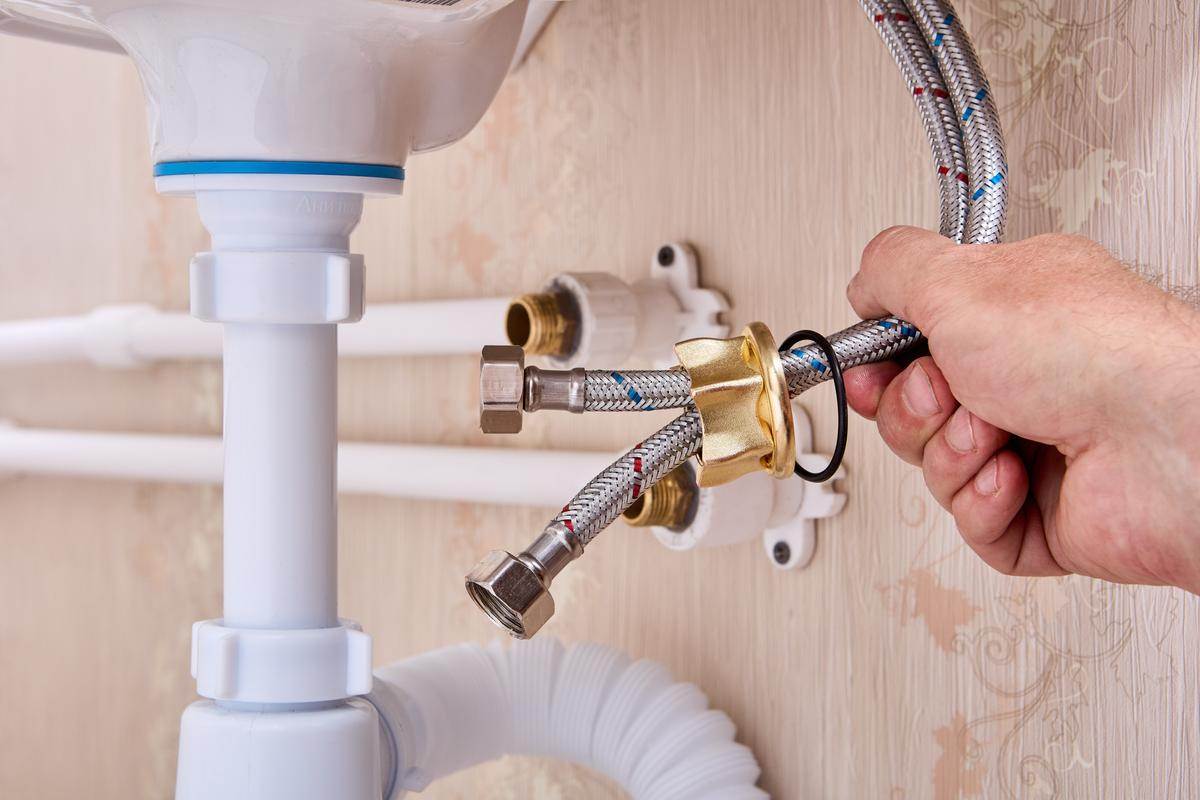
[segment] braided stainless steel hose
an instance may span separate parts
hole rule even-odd
[[[670,370],[587,370],[585,374],[584,411],[636,411],[687,407],[691,402],[691,383],[688,374],[680,369]]]
[[[933,155],[938,176],[941,205],[939,229],[942,235],[957,242],[963,242],[969,203],[968,168],[956,111],[936,60],[921,31],[915,24],[903,0],[860,0],[861,7],[872,21],[898,67],[917,106]]]
[[[681,369],[667,370],[631,370],[627,371],[585,370],[583,411],[638,411],[688,407],[692,405],[690,376]],[[829,337],[843,369],[892,357],[916,341],[906,333],[915,327],[895,317],[860,322]],[[828,376],[825,356],[817,345],[806,345],[782,354],[781,358],[790,393],[793,397],[825,380]]]
[[[684,406],[685,412],[603,470],[570,501],[528,549],[516,557],[495,550],[467,576],[467,588],[474,601],[493,621],[521,639],[533,635],[554,611],[549,591],[551,580],[642,493],[700,449],[703,435],[698,412],[690,401],[690,377],[680,370],[588,371],[583,376],[583,411],[638,411]],[[998,242],[1005,222],[1007,168],[998,117],[970,42],[948,3],[937,0],[860,0],[894,56],[915,97],[921,98],[928,92],[939,102],[917,101],[942,179],[955,169],[952,184],[967,182],[969,193],[964,204],[961,191],[942,180],[942,233],[969,243]],[[896,317],[860,322],[828,338],[842,368],[888,359],[918,343],[922,335],[913,325]],[[782,355],[789,396],[793,397],[828,378],[830,370],[822,351],[812,344]],[[944,87],[948,87],[955,113],[947,113]],[[922,35],[915,35],[912,22],[915,18]]]
[[[686,413],[677,418],[616,461],[585,486],[564,508],[551,525],[561,524],[585,545],[613,521],[644,491],[700,449],[702,434],[698,412],[692,406]],[[915,327],[895,317],[864,321],[828,337],[843,369],[889,359],[919,341],[922,335]],[[830,373],[826,357],[818,347],[810,345],[792,350],[781,357],[790,397],[794,397],[828,379]],[[690,380],[684,371],[670,371],[665,373],[672,376],[690,392]]]
[[[952,6],[944,0],[907,0],[907,6],[937,60],[943,78],[950,91],[958,117],[968,169],[970,194],[965,241],[976,244],[999,243],[1004,229],[1007,206],[1007,164],[1001,126],[989,85],[970,40]]]

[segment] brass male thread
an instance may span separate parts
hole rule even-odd
[[[698,491],[693,471],[685,464],[671,471],[653,486],[643,492],[622,514],[624,521],[633,527],[647,527],[658,526],[677,530],[686,527],[693,515]]]
[[[570,298],[565,292],[543,292],[519,296],[511,303],[506,314],[506,330],[510,343],[523,348],[527,354],[566,357],[574,350],[578,312]]]

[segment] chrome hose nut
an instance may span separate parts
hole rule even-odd
[[[482,349],[479,384],[480,394],[480,425],[483,432],[491,434],[508,434],[519,433],[522,428],[522,411],[524,388],[524,353],[522,347],[512,346],[489,345]]]
[[[547,527],[532,544],[517,556],[501,550],[490,552],[465,578],[467,592],[475,604],[495,624],[517,638],[524,639],[532,637],[553,615],[555,608],[550,592],[551,582],[569,563],[583,554],[583,546],[570,527],[557,522]]]
[[[554,602],[548,587],[537,570],[523,559],[516,557],[505,551],[497,550],[489,553],[466,577],[466,586],[471,599],[493,622],[517,638],[525,639],[531,637],[550,619],[554,612]]]

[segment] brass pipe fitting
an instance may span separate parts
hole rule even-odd
[[[698,488],[691,469],[686,463],[670,472],[657,483],[645,491],[621,514],[627,524],[634,527],[664,527],[677,531],[686,527],[692,519],[698,497]]]
[[[508,308],[505,321],[506,333],[511,344],[523,348],[528,354],[565,357],[574,350],[579,315],[569,295],[564,292],[550,291],[523,295],[515,299]]]
[[[772,335],[764,323],[754,322],[747,326],[741,336],[730,339],[693,339],[676,344],[675,351],[680,363],[691,377],[692,395],[701,418],[703,442],[698,461],[697,482],[702,488],[729,482],[758,469],[764,469],[778,479],[792,475],[795,459],[795,438],[790,399],[781,361]]]

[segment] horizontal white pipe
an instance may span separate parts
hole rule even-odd
[[[611,453],[578,451],[545,451],[520,449],[346,442],[338,445],[338,490],[343,493],[498,504],[559,507],[617,456]],[[109,433],[24,428],[0,424],[0,473],[60,475],[176,483],[219,484],[222,480],[222,442],[218,437]]]
[[[586,766],[619,783],[634,800],[763,800],[769,796],[755,784],[761,770],[751,750],[735,741],[735,725],[724,712],[709,708],[706,695],[692,683],[676,683],[664,665],[645,659],[634,661],[622,652],[600,644],[578,643],[565,647],[552,637],[542,637],[504,649],[497,645],[462,644],[422,654],[377,670],[371,699],[396,744],[384,766],[385,799],[400,798],[406,790],[422,791],[432,780],[507,754],[560,758]]]
[[[222,326],[197,320],[183,312],[164,312],[147,305],[103,306],[83,315],[0,322],[0,364],[86,362],[109,367],[135,367],[167,360],[220,359],[222,352]],[[368,305],[361,322],[339,326],[339,355],[353,357],[417,355],[476,354],[484,345],[505,341],[504,319],[510,301],[504,297]]]
[[[0,34],[4,34],[105,52],[124,55],[125,51],[118,43],[100,30],[90,30],[79,25],[67,23],[59,23],[32,17],[20,16],[8,10],[0,9]]]

